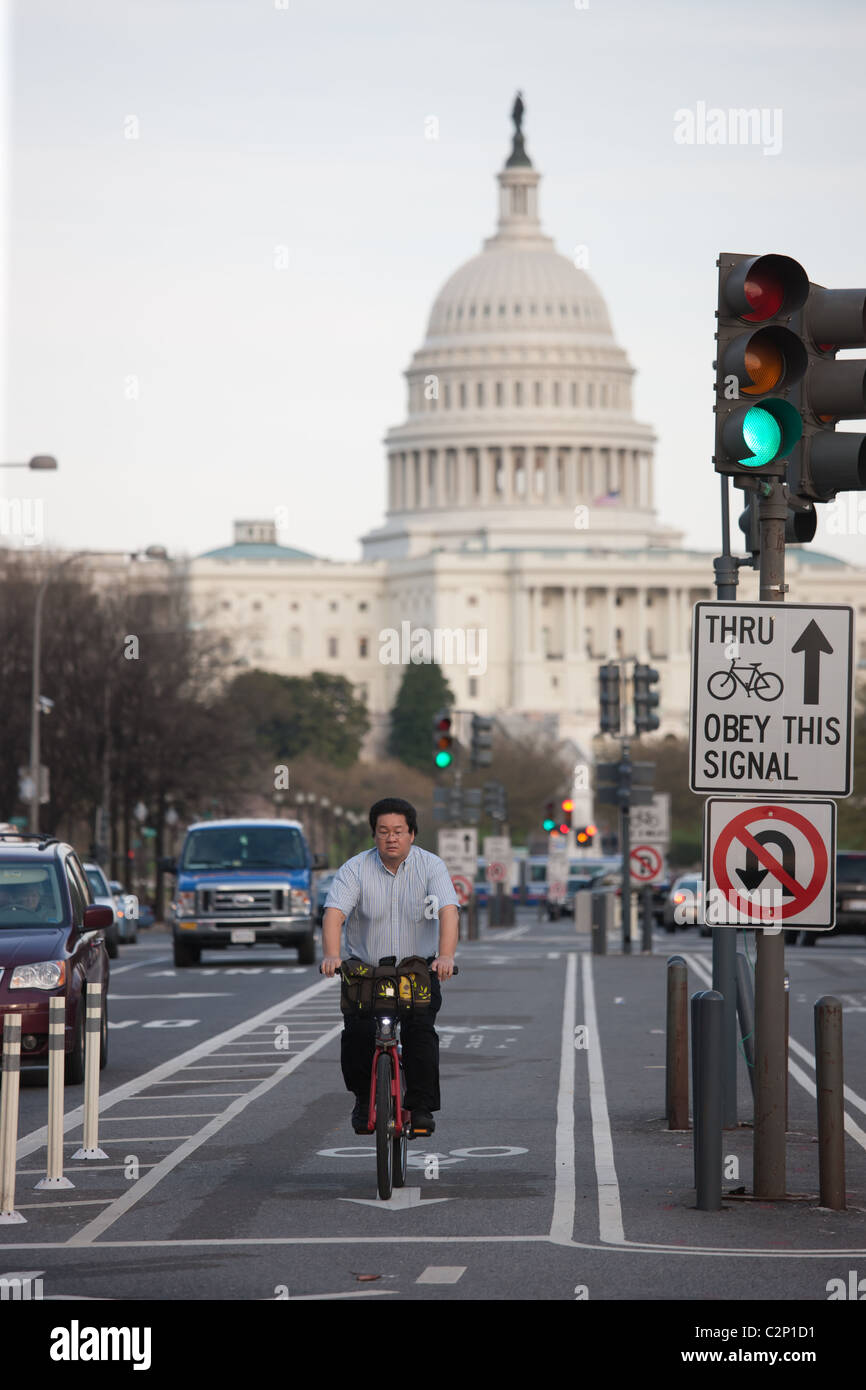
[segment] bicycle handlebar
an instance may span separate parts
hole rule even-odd
[[[333,974],[339,974],[339,977],[343,977],[342,966],[338,966]],[[456,965],[451,974],[460,974],[460,966]],[[431,965],[431,974],[435,974],[437,980],[439,976],[438,970],[434,970]],[[318,963],[318,973],[322,974],[321,963],[321,959]]]

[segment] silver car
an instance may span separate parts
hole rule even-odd
[[[111,907],[114,917],[113,925],[105,930],[105,942],[107,953],[110,958],[116,958],[119,953],[120,927],[116,903],[107,879],[101,867],[93,861],[85,860],[82,864],[96,905]]]
[[[115,901],[115,905],[119,923],[120,939],[125,943],[136,944],[139,922],[139,907],[137,895],[127,893],[122,884],[116,880],[112,880],[109,885]]]

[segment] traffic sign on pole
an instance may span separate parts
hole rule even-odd
[[[658,793],[653,796],[652,804],[634,806],[631,811],[631,834],[635,843],[667,844],[670,838],[670,804],[671,798],[669,793]]]
[[[853,610],[849,605],[747,604],[727,602],[699,602],[694,608],[690,737],[690,787],[695,793],[731,791],[784,796],[830,795],[847,797],[852,791],[852,720]]]
[[[726,798],[709,798],[705,806],[704,847],[704,921],[713,927],[740,926],[828,930],[835,924],[835,870],[836,808],[834,800],[799,800],[795,802],[771,802]]]
[[[445,863],[450,875],[462,875],[467,877],[471,884],[474,879],[477,867],[478,851],[478,835],[475,827],[465,827],[457,829],[439,829],[438,834],[438,855]]]
[[[633,885],[652,885],[663,881],[665,871],[663,846],[643,843],[632,846],[630,853],[630,878]]]

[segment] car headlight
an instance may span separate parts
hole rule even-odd
[[[195,891],[182,891],[177,893],[177,911],[179,916],[186,916],[194,914],[195,910]]]
[[[9,985],[10,989],[20,988],[55,989],[66,983],[66,963],[62,960],[57,961],[45,961],[16,967],[14,971]]]
[[[301,913],[308,913],[310,910],[310,897],[308,893],[300,890],[292,890],[290,897],[290,907],[291,911]]]

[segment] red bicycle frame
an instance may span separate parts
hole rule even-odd
[[[378,1061],[383,1054],[389,1054],[391,1063],[391,1093],[395,1101],[395,1120],[394,1137],[401,1137],[404,1126],[404,1115],[408,1116],[410,1112],[404,1110],[402,1104],[402,1060],[399,1053],[397,1039],[384,1044],[377,1039],[372,1062],[368,1117],[368,1132],[374,1133],[376,1124],[376,1076]]]

